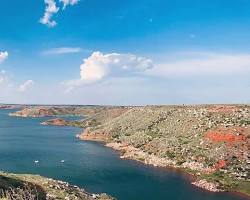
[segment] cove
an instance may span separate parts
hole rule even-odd
[[[120,159],[119,154],[111,149],[105,147],[101,144],[93,142],[85,142],[77,140],[74,136],[81,131],[81,129],[69,127],[42,126],[40,123],[50,118],[19,118],[7,116],[10,110],[0,110],[0,170],[9,172],[18,173],[40,174],[44,176],[69,182],[70,183],[82,187],[91,192],[98,193],[105,192],[121,200],[245,200],[246,198],[227,193],[211,193],[192,186],[186,176],[173,170],[155,168],[138,163],[134,161]],[[37,164],[33,161],[39,160]],[[65,161],[63,164],[61,160]]]

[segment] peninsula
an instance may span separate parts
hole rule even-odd
[[[114,200],[113,198],[105,194],[93,194],[89,193],[82,189],[76,186],[71,185],[68,183],[47,178],[36,175],[18,174],[20,175],[0,172],[0,199],[3,200],[7,199],[30,200],[67,200],[65,199],[72,200]]]

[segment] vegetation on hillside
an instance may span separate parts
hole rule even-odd
[[[222,190],[236,190],[250,195],[250,106],[246,105],[201,105],[199,106],[156,106],[134,107],[104,107],[100,106],[86,107],[79,107],[75,108],[73,113],[71,108],[64,107],[60,114],[65,113],[78,114],[86,117],[82,120],[64,124],[86,128],[84,132],[79,138],[86,139],[104,141],[111,147],[121,151],[122,157],[135,159],[150,164],[161,166],[170,166],[177,167],[196,175],[200,179],[204,179],[218,184]],[[32,112],[36,113],[35,116],[44,116],[38,113],[40,108],[28,108],[20,112],[19,110],[18,115],[32,116]]]
[[[105,194],[91,194],[80,188],[76,186],[73,186],[65,182],[55,180],[33,175],[21,175],[5,173],[1,172],[0,175],[0,200],[66,200],[64,199],[71,200],[112,200],[113,198]]]

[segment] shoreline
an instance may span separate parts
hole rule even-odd
[[[142,164],[160,168],[174,169],[175,171],[188,174],[190,182],[196,188],[201,188],[207,191],[214,192],[223,192],[222,189],[228,193],[235,194],[249,198],[250,195],[248,179],[239,179],[242,177],[247,177],[247,158],[244,158],[246,162],[238,166],[242,166],[241,170],[236,169],[237,165],[231,157],[227,162],[226,157],[220,158],[218,153],[223,154],[222,149],[226,150],[230,156],[235,156],[240,159],[241,153],[246,147],[247,136],[250,132],[248,125],[249,122],[247,117],[249,112],[246,107],[221,107],[216,106],[197,109],[180,110],[163,108],[152,108],[148,107],[137,109],[130,109],[122,118],[116,110],[100,110],[92,113],[92,118],[87,119],[83,124],[76,123],[77,127],[81,128],[88,127],[75,137],[82,140],[98,142],[103,145],[119,152],[121,159],[127,159],[142,163]],[[152,138],[150,130],[153,123],[155,130],[161,130],[160,134],[166,135],[164,132],[165,128],[167,133],[172,130],[177,135],[170,138],[175,142],[171,147],[169,154],[167,148],[159,152],[158,144],[165,145],[165,140],[161,141],[156,140],[162,137],[157,135],[156,139]],[[180,128],[179,132],[188,128],[189,131],[187,136],[183,138],[176,128],[161,123],[165,122],[169,113],[175,116],[169,119],[169,124],[176,124]],[[181,157],[178,152],[182,153],[190,149],[188,146],[192,139],[196,142],[198,150],[193,150],[188,157]],[[206,154],[200,156],[199,148],[203,149],[208,155],[215,156],[215,160],[206,160]],[[211,152],[205,151],[209,148],[203,148],[204,142],[207,146],[215,144],[219,148]],[[46,125],[63,125],[55,120]],[[237,151],[234,153],[230,152],[233,145],[237,145]],[[144,134],[138,135],[136,132],[142,130],[150,134]],[[150,144],[142,147],[140,145],[146,143],[153,140]],[[222,141],[226,143],[225,145],[217,144]],[[154,121],[148,121],[144,122],[143,119],[149,119]],[[141,129],[136,127],[132,124],[138,124]],[[171,154],[171,150],[177,150],[177,152]],[[218,116],[223,121],[217,121]],[[235,175],[229,175],[235,171]],[[69,124],[62,123],[67,127]],[[117,120],[112,120],[118,116]],[[199,134],[204,132],[204,136]],[[201,135],[202,139],[197,137]],[[227,174],[227,170],[231,170]]]
[[[3,181],[3,183],[8,184],[11,190],[16,190],[14,189],[19,188],[24,191],[28,189],[22,186],[23,184],[24,186],[29,184],[29,192],[33,189],[36,193],[38,188],[41,194],[42,193],[46,199],[73,199],[86,200],[84,199],[93,200],[116,200],[116,199],[110,196],[105,193],[91,193],[85,190],[84,188],[73,185],[68,182],[46,177],[40,175],[22,174],[15,174],[7,172],[0,171],[0,181]],[[8,189],[3,187],[3,191],[8,191]],[[24,199],[28,198],[26,195]],[[2,199],[1,196],[0,199]]]
[[[121,149],[114,148],[111,144],[115,142],[112,142],[109,143],[107,138],[104,140],[95,136],[94,138],[90,138],[85,136],[82,135],[84,134],[77,134],[76,137],[77,138],[82,141],[86,141],[95,142],[106,147],[111,149],[119,153],[119,158],[121,159],[130,160],[136,162],[145,166],[145,165],[154,168],[156,168],[164,170],[170,170],[180,174],[186,177],[189,182],[194,188],[205,191],[205,192],[214,193],[223,193],[232,195],[237,196],[243,198],[247,200],[250,200],[250,195],[247,194],[242,192],[236,191],[229,191],[218,189],[213,182],[208,182],[204,179],[198,179],[199,175],[194,174],[189,171],[187,169],[171,165],[161,166],[150,163],[146,163],[142,160],[130,156],[128,157],[123,155],[124,151],[123,153]],[[200,184],[195,184],[199,182],[200,181],[204,181],[209,184],[208,185]],[[211,189],[210,187],[216,187]],[[120,143],[115,143],[118,144]]]
[[[198,186],[193,184],[194,183],[197,181],[197,175],[193,174],[190,172],[189,172],[183,168],[176,167],[172,166],[164,166],[166,167],[160,166],[155,166],[151,164],[147,164],[142,161],[135,159],[131,158],[127,158],[121,157],[121,151],[118,150],[113,148],[106,145],[107,143],[107,142],[99,140],[92,140],[88,139],[86,140],[81,140],[84,141],[92,141],[100,144],[115,151],[119,153],[119,158],[121,159],[130,160],[141,164],[145,166],[145,165],[150,167],[155,168],[166,170],[170,170],[183,175],[185,176],[191,185],[193,185],[193,187],[197,189],[202,190],[209,193],[220,193],[231,194],[235,196],[238,196],[242,198],[247,198],[245,199],[250,200],[250,195],[248,195],[244,193],[236,191],[212,191],[203,187]]]
[[[146,156],[150,156],[148,160],[140,160],[139,157],[136,157],[136,152],[134,156],[129,154],[130,155],[126,156],[126,151],[123,156],[122,154],[123,149],[120,149],[122,150],[116,148],[112,145],[113,143],[104,143],[105,146],[119,152],[120,156],[120,159],[126,159],[136,161],[148,166],[151,166],[156,168],[160,168],[164,169],[169,170],[169,169],[178,173],[185,175],[188,179],[191,185],[198,188],[211,192],[215,193],[216,192],[226,192],[226,191],[219,189],[217,184],[216,184],[212,182],[208,182],[204,179],[202,179],[198,180],[197,175],[187,171],[185,168],[178,167],[175,162],[170,160],[170,161],[165,162],[163,161],[164,159],[159,158],[153,155],[153,156],[146,154]],[[134,147],[131,147],[136,151],[141,152],[141,151]],[[158,165],[153,162],[155,161],[159,160]],[[115,144],[119,145],[120,144],[116,143]]]

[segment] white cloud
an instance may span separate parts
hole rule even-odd
[[[177,56],[174,60],[164,61],[155,65],[154,69],[147,70],[146,74],[151,75],[165,77],[173,77],[180,76],[185,77],[189,76],[206,75],[220,75],[246,73],[250,73],[250,54],[232,54],[212,53],[206,52],[204,53],[195,53],[181,54]]]
[[[120,54],[118,53],[104,54],[100,52],[93,52],[92,55],[85,59],[80,67],[80,79],[72,80],[62,83],[67,86],[66,93],[72,91],[75,87],[80,86],[86,84],[90,84],[110,78],[128,77],[139,76],[147,70],[152,68],[153,64],[152,60],[142,57],[137,56],[132,54]]]
[[[40,23],[41,23],[48,26],[48,27],[52,27],[51,28],[57,25],[57,23],[56,21],[52,19],[53,15],[54,15],[59,12],[60,8],[61,7],[57,6],[56,0],[44,0],[45,5],[46,3],[45,13],[44,11],[44,16],[40,19]],[[73,5],[77,4],[80,0],[60,0],[58,1],[63,3],[63,9],[64,9],[69,5],[73,6]]]
[[[13,78],[13,77],[9,76],[11,75],[4,70],[1,70],[0,73],[0,94],[4,89],[6,93],[8,91],[11,89],[12,90],[17,90],[21,92],[25,92],[26,91],[32,87],[33,84],[34,86],[34,81],[32,80],[28,80],[26,81],[22,84],[18,86]]]
[[[84,59],[83,63],[80,67],[80,72],[81,80],[85,81],[86,82],[94,82],[99,81],[107,77],[112,77],[127,76],[139,73],[151,68],[152,68],[152,61],[143,57],[139,57],[135,55],[131,54],[120,54],[118,53],[104,54],[100,52],[94,52],[91,56],[86,59]]]
[[[78,53],[82,51],[82,49],[78,47],[61,47],[57,48],[53,48],[42,52],[43,54],[50,55],[56,55],[65,54],[74,53]]]
[[[47,25],[49,27],[53,27],[57,25],[55,24],[57,24],[55,20],[52,20],[53,15],[57,13],[59,11],[59,7],[57,7],[55,0],[44,0],[44,1],[46,5],[44,16],[40,19],[40,23]]]
[[[34,81],[32,80],[28,80],[26,81],[22,84],[20,85],[18,89],[20,93],[21,92],[24,92],[31,88],[34,84]]]
[[[60,0],[60,3],[61,1],[64,5],[63,7],[64,9],[69,5],[73,5],[77,4],[80,0]]]
[[[8,52],[6,51],[4,52],[0,52],[0,64],[4,62],[8,57]]]

